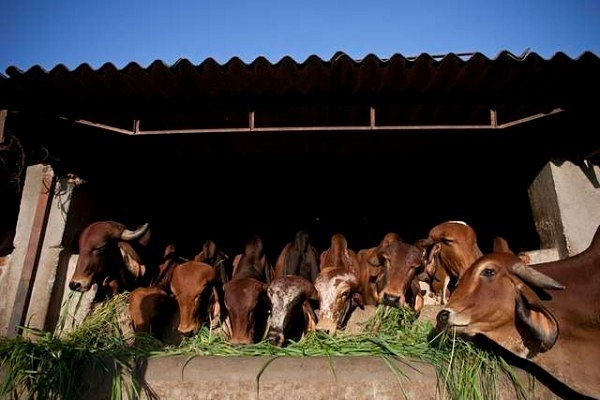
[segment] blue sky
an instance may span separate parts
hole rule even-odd
[[[338,50],[358,60],[371,53],[385,59],[397,53],[409,57],[423,53],[440,54],[478,51],[493,59],[503,49],[519,55],[528,49],[548,59],[560,50],[574,59],[588,50],[600,56],[600,0],[507,0],[493,1],[371,0],[367,1],[345,0],[266,1],[218,0],[174,1],[108,0],[2,0],[0,11],[0,72],[13,65],[25,71],[36,64],[48,70],[61,63],[72,70],[84,62],[96,69],[109,61],[120,69],[132,61],[146,67],[158,59],[169,65],[184,57],[196,65],[210,57],[222,64],[236,56],[249,63],[261,55],[274,63],[288,55],[300,63],[312,54],[328,60]]]

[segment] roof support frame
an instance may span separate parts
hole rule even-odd
[[[249,111],[248,118],[248,127],[238,128],[181,129],[169,130],[140,130],[140,121],[135,119],[133,129],[129,130],[81,119],[75,119],[74,122],[80,124],[114,132],[130,135],[183,134],[229,133],[247,132],[258,133],[282,133],[328,131],[404,131],[427,130],[489,130],[504,129],[530,122],[534,120],[547,117],[565,111],[561,108],[556,108],[548,112],[535,114],[501,124],[497,123],[497,110],[490,109],[490,125],[400,125],[380,126],[376,125],[376,115],[374,107],[370,107],[370,122],[368,126],[306,126],[284,127],[255,127],[255,111]],[[62,117],[64,119],[71,119]]]

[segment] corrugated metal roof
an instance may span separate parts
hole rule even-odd
[[[140,130],[214,129],[247,128],[249,111],[254,111],[255,127],[286,127],[367,126],[371,123],[370,108],[375,109],[376,126],[427,125],[490,125],[490,109],[496,110],[499,125],[556,109],[591,108],[589,103],[597,105],[600,86],[600,58],[588,51],[573,59],[560,52],[547,60],[532,52],[519,57],[504,50],[492,59],[480,53],[465,55],[450,53],[441,57],[424,54],[412,58],[397,54],[384,60],[371,53],[358,61],[338,52],[328,61],[313,55],[301,63],[287,56],[273,64],[262,56],[248,64],[236,57],[221,65],[210,57],[197,65],[184,58],[169,66],[158,59],[145,68],[133,61],[120,70],[109,62],[95,70],[85,63],[72,70],[60,64],[48,71],[36,65],[25,72],[10,66],[0,80],[0,109],[42,113],[132,130],[134,120],[140,120]]]

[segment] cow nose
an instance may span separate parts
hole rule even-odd
[[[400,301],[400,296],[397,296],[385,293],[383,297],[383,303],[387,305],[394,306],[398,306]]]
[[[79,282],[74,281],[70,281],[69,284],[69,288],[74,291],[80,291],[81,287],[81,283]]]
[[[437,314],[436,319],[437,324],[441,327],[447,325],[450,314],[450,312],[448,310],[444,309]]]
[[[284,341],[284,337],[283,333],[275,331],[271,331],[268,335],[267,341],[272,345],[281,347],[282,346],[283,346]]]

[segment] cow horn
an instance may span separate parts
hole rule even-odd
[[[518,276],[525,281],[538,287],[545,289],[555,289],[559,290],[565,288],[565,286],[548,276],[532,268],[527,266],[523,262],[519,262],[512,265],[511,270]]]
[[[135,230],[124,229],[120,237],[122,241],[123,240],[127,241],[134,240],[139,238],[145,234],[149,226],[149,223],[145,223],[145,224]]]

